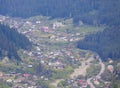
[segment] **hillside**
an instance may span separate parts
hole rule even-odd
[[[119,7],[120,9],[119,3],[120,5],[120,0],[114,0],[116,1],[111,0],[107,1],[103,0],[33,0],[35,1],[31,0],[0,0],[0,14],[9,16],[18,17],[26,18],[29,17],[39,15],[49,16],[53,18],[74,18],[73,22],[75,23],[79,23],[77,22],[82,21],[87,24],[92,24],[96,25],[101,24],[105,24],[107,22],[109,23],[114,22],[112,17],[111,13],[115,13],[120,12]],[[118,14],[114,15],[116,16],[120,15]],[[111,8],[111,11],[110,13],[109,11]],[[118,19],[120,18],[115,18]]]
[[[7,56],[11,59],[21,60],[20,59],[20,58],[17,53],[17,50],[21,48],[23,49],[27,49],[30,45],[31,47],[31,44],[27,38],[23,35],[19,33],[14,29],[12,29],[7,26],[0,24],[0,59],[3,59],[3,57]]]
[[[120,55],[120,44],[119,46],[120,42],[120,27],[110,27],[112,28],[108,28],[103,31],[104,32],[99,32],[95,34],[93,34],[86,36],[87,37],[83,40],[79,42],[78,43],[78,48],[91,50],[96,52],[105,60],[109,58],[111,58],[115,60],[115,59],[119,59]]]
[[[91,50],[97,52],[104,60],[108,59],[106,58],[119,59],[120,55],[120,44],[119,46],[120,42],[120,21],[119,23],[120,17],[119,18],[120,13],[119,6],[117,3],[120,3],[120,0],[113,1],[111,0],[109,2],[105,1],[104,2],[105,3],[101,3],[100,13],[101,17],[99,19],[103,20],[102,21],[102,23],[106,24],[108,26],[103,32],[99,32],[95,34],[91,34],[87,36],[86,37],[84,40],[78,42],[78,48],[86,49]],[[100,1],[102,2],[104,1],[102,0]]]

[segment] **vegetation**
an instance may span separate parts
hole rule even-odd
[[[90,65],[89,69],[88,67],[87,70],[87,74],[88,78],[89,78],[99,73],[100,67],[99,65],[92,65],[94,64]]]
[[[0,81],[0,88],[10,88],[10,86],[6,83],[1,80]]]
[[[63,79],[67,78],[69,74],[73,72],[73,68],[69,66],[70,67],[67,67],[63,70],[57,70],[57,69],[53,72],[52,77],[54,79]]]
[[[27,38],[23,35],[19,33],[14,29],[12,29],[7,26],[0,24],[0,58],[2,59],[6,56],[10,58],[11,59],[21,60],[20,59],[20,58],[17,53],[17,50],[21,48],[24,49],[28,49],[31,45],[31,44]]]
[[[116,24],[116,22],[118,22],[120,18],[118,17],[119,15],[118,13],[120,12],[119,7],[120,9],[119,3],[120,5],[120,0],[114,0],[116,1],[111,0],[107,1],[103,0],[33,0],[8,0],[0,0],[0,14],[12,16],[17,17],[22,17],[24,18],[33,16],[38,15],[51,16],[53,18],[61,18],[59,17],[68,18],[74,18],[73,22],[76,23],[78,23],[80,20],[84,22],[84,23],[93,24],[106,24],[106,22],[110,24],[112,23]],[[113,14],[110,13],[115,13],[115,15],[113,18]],[[114,17],[115,17],[116,21],[113,21]],[[111,10],[111,11],[108,10],[112,9]]]
[[[78,47],[82,49],[88,49],[96,52],[105,60],[107,60],[108,56],[110,58],[116,59],[114,58],[118,59],[120,56],[120,45],[119,47],[120,39],[119,41],[120,35],[119,36],[120,30],[120,28],[118,27],[112,27],[110,28],[109,28],[103,31],[104,32],[99,32],[95,34],[93,34],[86,36],[87,37],[83,40],[79,42],[78,43]]]
[[[39,65],[36,66],[36,74],[39,76],[43,76],[43,75],[49,78],[52,76],[52,70],[50,69],[45,68],[40,62]]]
[[[120,45],[119,47],[120,39],[120,34],[119,36],[120,30],[119,17],[120,13],[119,11],[119,7],[118,3],[120,3],[120,0],[113,1],[111,0],[109,2],[105,1],[104,3],[107,3],[105,4],[102,3],[103,0],[101,0],[101,6],[102,4],[100,11],[101,16],[100,18],[105,20],[101,23],[104,23],[108,25],[108,29],[107,27],[103,32],[99,32],[95,34],[91,34],[87,36],[86,37],[85,39],[79,42],[78,43],[78,48],[91,50],[97,52],[105,61],[108,58],[118,59],[120,56]],[[106,6],[107,4],[107,8],[105,8]],[[103,12],[104,10],[104,14]]]

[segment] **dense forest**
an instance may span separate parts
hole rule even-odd
[[[102,19],[105,24],[107,24],[108,27],[102,32],[97,32],[99,33],[87,35],[85,39],[81,41],[78,42],[78,48],[80,48],[94,51],[98,53],[104,60],[108,60],[106,59],[111,58],[115,60],[115,59],[119,59],[120,57],[120,21],[119,23],[120,19],[120,0],[114,0],[116,1],[110,0],[108,1],[104,1],[104,3],[100,5],[102,6],[100,7],[102,7],[100,13],[102,16],[98,19]],[[104,8],[105,7],[107,8]]]
[[[74,18],[74,23],[78,23],[81,19],[84,23],[90,24],[94,24],[96,25],[98,24],[102,24],[109,23],[109,24],[113,23],[113,21],[111,20],[116,19],[116,21],[119,21],[117,17],[119,16],[118,12],[120,12],[120,0],[33,0],[0,0],[0,14],[5,15],[17,17],[22,17],[24,18],[33,16],[38,15],[50,16],[50,17],[54,18],[58,17],[69,18]],[[111,13],[116,13],[114,18],[113,17]],[[116,24],[116,22],[114,22],[114,24]],[[111,11],[108,10],[112,9],[111,10]]]
[[[120,26],[118,27],[113,27],[105,29],[103,32],[99,32],[95,34],[91,34],[86,36],[85,39],[79,42],[78,43],[78,47],[82,49],[88,49],[96,52],[105,60],[109,59],[108,58],[108,57],[114,59],[119,59],[120,55],[120,44],[119,46],[120,42]]]
[[[12,29],[7,26],[0,24],[0,59],[3,59],[3,57],[7,56],[11,59],[21,60],[20,59],[20,58],[17,53],[17,50],[21,48],[24,49],[28,49],[31,45],[31,44],[27,38],[23,35],[19,33],[14,29]]]

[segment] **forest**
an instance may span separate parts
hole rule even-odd
[[[6,56],[10,58],[11,60],[15,59],[16,60],[20,60],[20,58],[17,53],[17,50],[20,49],[28,49],[31,45],[31,44],[27,38],[23,35],[19,33],[14,29],[12,29],[5,25],[1,24],[0,25],[0,59],[2,59]]]
[[[79,23],[77,22],[82,21],[87,24],[92,24],[97,25],[109,23],[109,24],[113,24],[113,21],[111,20],[116,19],[116,21],[119,21],[120,18],[117,18],[119,16],[120,8],[120,0],[86,0],[33,0],[0,0],[0,14],[10,16],[16,17],[20,17],[25,18],[37,15],[51,16],[49,17],[54,18],[71,18],[75,19],[72,21],[75,23]],[[111,15],[113,15],[113,14],[110,13],[115,13],[114,16]],[[115,22],[114,22],[115,25],[117,23]],[[116,18],[112,18],[114,17]]]
[[[118,27],[113,27],[105,29],[103,32],[99,32],[95,34],[91,34],[86,36],[84,40],[78,42],[78,48],[89,50],[91,50],[98,53],[102,58],[104,60],[108,60],[106,59],[111,58],[115,60],[116,58],[116,60],[119,59],[120,55],[120,44],[119,46],[120,42],[120,26]]]
[[[98,53],[102,58],[104,60],[108,60],[106,59],[110,58],[114,59],[119,60],[120,54],[120,27],[120,12],[119,8],[120,8],[118,4],[120,4],[120,0],[116,0],[114,1],[111,0],[107,1],[103,1],[106,3],[103,3],[101,7],[102,7],[101,12],[100,10],[101,15],[99,19],[101,20],[102,18],[103,22],[102,23],[106,24],[107,27],[106,28],[103,32],[99,32],[95,34],[91,34],[86,36],[84,40],[78,42],[78,43],[77,47],[82,49],[91,50]]]

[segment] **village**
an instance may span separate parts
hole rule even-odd
[[[0,23],[8,25],[12,28],[25,35],[33,44],[33,46],[31,50],[27,51],[23,50],[19,50],[18,53],[21,57],[23,62],[21,62],[18,64],[10,63],[7,57],[2,61],[0,62],[0,66],[3,67],[5,66],[2,64],[7,64],[9,68],[6,72],[6,70],[1,68],[0,71],[0,79],[8,83],[11,87],[12,88],[91,88],[89,80],[97,87],[94,88],[101,88],[109,86],[109,82],[105,81],[101,79],[102,73],[106,70],[106,66],[108,71],[113,72],[114,68],[112,64],[113,62],[110,58],[108,64],[103,64],[99,59],[98,55],[90,51],[82,50],[80,50],[75,47],[75,43],[80,40],[84,38],[86,34],[93,33],[91,32],[96,32],[95,27],[91,27],[92,30],[82,30],[86,28],[87,28],[82,21],[79,22],[79,26],[78,27],[74,27],[72,23],[72,19],[63,19],[49,20],[49,17],[38,16],[25,19],[8,17],[0,15]],[[88,70],[91,66],[91,64],[99,68],[94,68],[95,74],[89,74]],[[96,31],[101,31],[102,29],[101,28]],[[100,69],[103,70],[99,73]],[[59,80],[58,82],[55,80]]]

